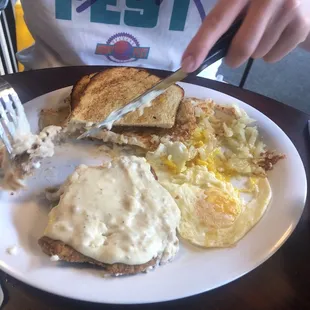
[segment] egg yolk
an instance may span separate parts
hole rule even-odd
[[[197,202],[195,206],[195,211],[196,215],[201,223],[202,224],[210,229],[219,228],[223,228],[231,226],[234,223],[241,211],[241,208],[238,202],[227,194],[219,190],[220,189],[210,188],[205,193],[204,197],[201,197]]]
[[[177,166],[172,160],[173,159],[168,158],[167,156],[163,156],[161,159],[162,163],[168,168],[168,170],[174,174],[176,174],[180,171],[179,170]]]

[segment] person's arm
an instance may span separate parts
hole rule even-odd
[[[232,67],[237,67],[246,61],[251,57],[256,58],[262,58],[266,61],[273,62],[280,60],[307,38],[310,31],[310,0],[219,0],[217,4],[205,19],[202,25],[184,53],[182,60],[182,68],[188,72],[194,71],[202,62],[208,53],[210,49],[220,37],[229,27],[240,14],[245,13],[245,18],[242,26],[232,42],[229,52],[226,58],[226,63]],[[310,37],[306,45],[310,48]]]

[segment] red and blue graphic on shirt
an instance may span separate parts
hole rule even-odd
[[[123,63],[135,61],[139,59],[147,59],[149,53],[150,47],[141,47],[138,40],[135,37],[128,33],[117,33],[109,38],[105,44],[97,44],[96,50],[95,54],[99,55],[103,55],[107,57],[111,61],[119,63]]]

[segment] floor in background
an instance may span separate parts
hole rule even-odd
[[[279,101],[297,108],[300,110],[310,113],[310,53],[298,49],[279,62],[274,64],[267,64],[260,60],[255,61],[244,88],[264,95],[270,97]],[[238,85],[243,74],[244,66],[238,69],[233,70],[222,64],[219,73],[224,76],[224,80],[234,85]]]

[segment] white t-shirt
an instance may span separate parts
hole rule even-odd
[[[217,0],[34,0],[22,0],[26,22],[35,40],[35,45],[17,54],[19,59],[27,69],[36,69],[50,67],[81,65],[114,65],[154,68],[168,70],[174,70],[179,69],[182,55],[186,47],[200,26],[205,16],[214,5]],[[219,62],[206,71],[209,78],[215,78]]]

